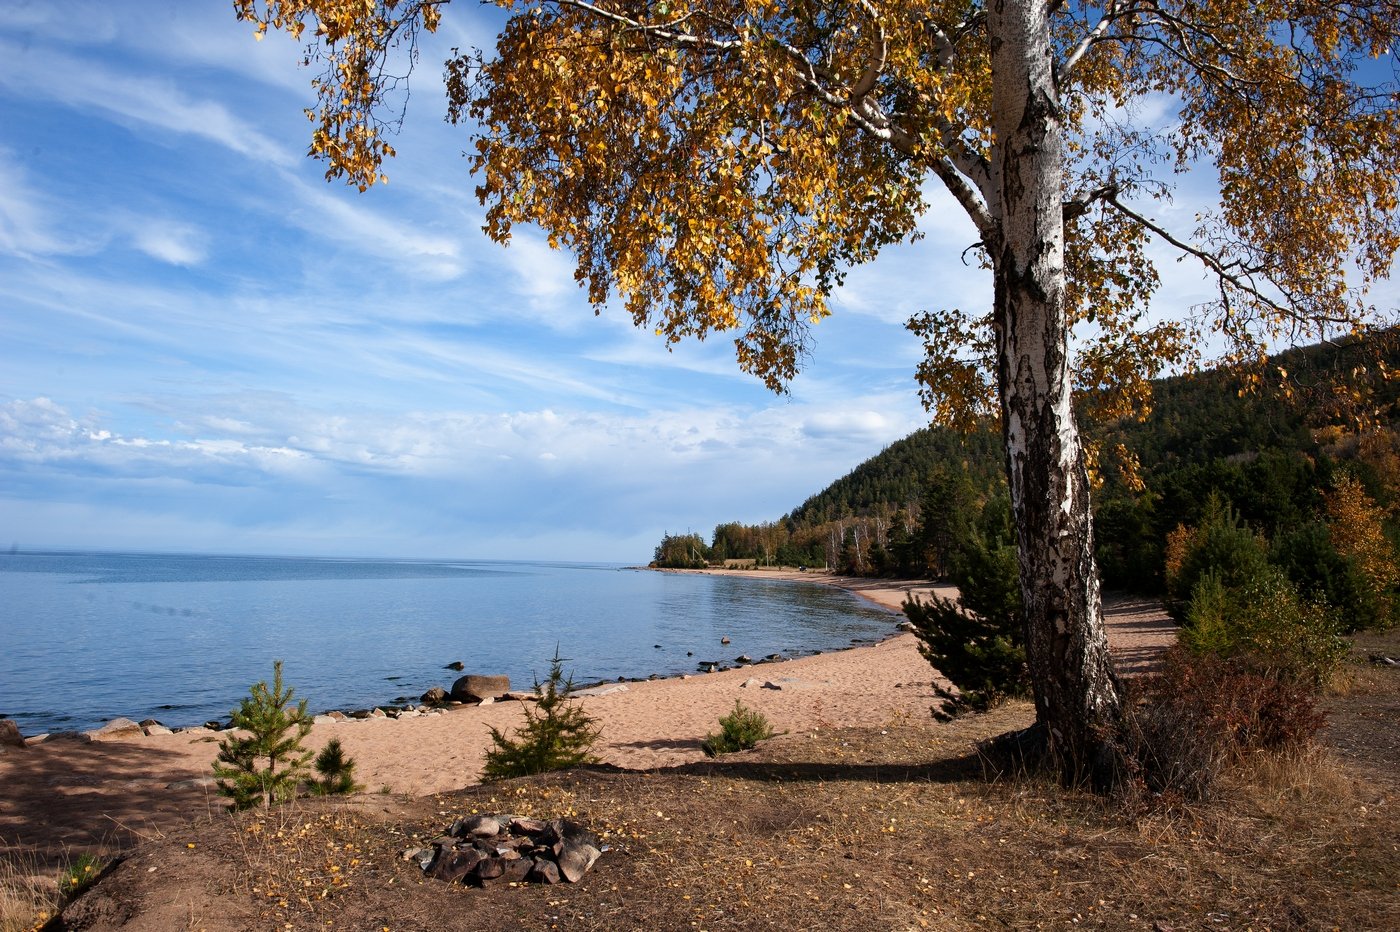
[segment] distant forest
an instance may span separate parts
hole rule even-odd
[[[1340,589],[1357,584],[1358,562],[1393,559],[1400,536],[1400,407],[1400,341],[1393,330],[1365,340],[1291,350],[1270,360],[1267,372],[1288,377],[1249,391],[1234,371],[1214,370],[1156,381],[1151,414],[1107,423],[1080,423],[1094,459],[1097,552],[1106,587],[1142,592],[1162,592],[1170,535],[1221,513],[1256,535],[1301,590],[1318,599],[1346,600]],[[954,557],[974,540],[980,549],[1014,546],[1000,434],[988,429],[968,434],[931,426],[894,443],[776,521],[753,525],[735,522],[718,525],[708,542],[697,534],[667,535],[655,550],[656,566],[694,567],[735,562],[826,568],[857,575],[947,578]],[[1372,523],[1387,553],[1361,556],[1354,538],[1357,523]]]

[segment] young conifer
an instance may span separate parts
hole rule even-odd
[[[489,781],[543,773],[596,762],[590,751],[600,733],[596,721],[578,705],[567,700],[573,684],[564,678],[561,658],[556,647],[549,677],[543,685],[535,681],[536,702],[525,704],[526,723],[516,730],[513,738],[509,738],[492,726],[490,730],[494,747],[487,752],[481,780]]]
[[[338,795],[352,793],[361,788],[354,782],[353,773],[356,764],[353,759],[346,755],[338,738],[332,738],[315,758],[314,767],[319,777],[310,784],[311,791],[317,795]]]
[[[300,744],[312,728],[305,699],[293,706],[293,689],[283,687],[280,660],[274,662],[274,680],[270,689],[265,681],[256,682],[231,716],[234,732],[222,741],[214,769],[220,793],[230,798],[237,809],[245,809],[260,804],[266,808],[274,802],[293,798],[312,754]]]

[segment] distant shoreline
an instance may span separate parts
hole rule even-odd
[[[679,574],[706,575],[813,583],[843,590],[896,614],[901,614],[904,601],[911,596],[927,597],[933,595],[956,598],[957,587],[924,579],[889,579],[843,575],[824,570],[801,570],[790,567],[778,567],[766,569],[734,569],[714,567],[691,569],[648,567],[636,567],[647,571]]]

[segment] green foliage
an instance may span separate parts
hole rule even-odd
[[[975,488],[965,472],[952,469],[946,464],[939,464],[929,474],[924,484],[920,507],[920,517],[914,540],[916,551],[928,574],[935,579],[950,578],[955,560],[972,543],[976,530],[974,524],[980,515]]]
[[[1179,638],[1182,645],[1197,655],[1209,655],[1241,664],[1246,669],[1288,681],[1325,682],[1346,650],[1334,612],[1302,597],[1283,569],[1269,562],[1269,551],[1263,539],[1241,524],[1231,509],[1213,497],[1201,528],[1179,530],[1169,544],[1167,582],[1170,609],[1183,625]]]
[[[709,549],[699,534],[689,533],[684,535],[665,535],[655,550],[653,564],[660,568],[685,569],[703,568],[708,565]]]
[[[1166,583],[1169,613],[1179,622],[1185,621],[1196,585],[1205,574],[1211,573],[1224,588],[1233,590],[1262,577],[1269,571],[1268,549],[1261,538],[1242,524],[1229,504],[1213,494],[1208,503],[1202,524],[1178,540],[1179,553],[1169,544]]]
[[[82,853],[61,872],[58,881],[59,896],[70,898],[78,896],[96,882],[104,866],[99,859],[89,853]]]
[[[524,704],[525,722],[510,739],[494,727],[489,728],[494,747],[487,751],[481,780],[490,781],[539,774],[597,762],[590,752],[600,733],[596,721],[577,704],[566,698],[573,687],[572,679],[565,679],[562,666],[563,660],[556,649],[548,679],[542,684],[537,680],[534,687],[536,702]]]
[[[707,735],[702,744],[702,748],[707,755],[712,757],[754,748],[758,742],[773,737],[774,731],[768,719],[761,713],[745,707],[736,699],[733,711],[719,719],[720,733]]]
[[[1312,602],[1333,608],[1345,633],[1384,626],[1386,622],[1383,606],[1355,563],[1339,554],[1324,523],[1314,521],[1290,530],[1275,538],[1270,557],[1296,586],[1300,596]]]
[[[1228,587],[1213,573],[1204,574],[1198,581],[1188,604],[1186,623],[1179,635],[1180,644],[1194,653],[1235,661],[1247,670],[1288,682],[1302,682],[1320,686],[1327,681],[1347,650],[1333,614],[1300,598],[1280,569],[1267,565],[1256,577]]]
[[[294,797],[312,754],[300,744],[312,728],[306,699],[292,706],[293,690],[282,685],[282,665],[280,660],[274,662],[274,678],[272,687],[261,681],[250,687],[250,694],[232,714],[233,733],[220,742],[220,750],[213,767],[220,793],[228,797],[239,810],[261,804],[264,808]]]
[[[910,597],[902,607],[914,630],[922,656],[956,687],[957,692],[935,687],[943,702],[931,711],[942,722],[966,711],[986,711],[1008,698],[1025,695],[1029,689],[1024,640],[1024,627],[1017,557],[1014,546],[977,540],[965,547],[955,562],[954,578],[960,589],[960,602],[935,596],[926,601]]]
[[[788,519],[796,526],[813,527],[832,521],[866,514],[919,501],[924,492],[924,479],[937,470],[942,469],[968,476],[975,487],[985,487],[1002,479],[1004,450],[999,433],[991,428],[964,434],[941,426],[921,429],[894,443],[794,509]]]
[[[355,761],[346,755],[338,738],[332,738],[315,758],[314,767],[318,777],[310,783],[310,790],[317,795],[340,795],[353,793],[363,788],[354,782],[353,772],[355,767]]]

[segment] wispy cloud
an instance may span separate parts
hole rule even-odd
[[[37,190],[27,170],[15,161],[13,152],[0,146],[0,251],[24,258],[57,255],[89,253],[98,249],[103,238],[90,232],[82,233],[73,229],[50,197]]]
[[[99,114],[131,127],[154,128],[172,134],[200,138],[257,161],[287,167],[297,164],[301,157],[235,115],[222,103],[184,93],[173,79],[134,76],[96,62],[36,45],[28,46],[0,38],[0,60],[8,63],[0,72],[0,87],[11,94],[23,94]]]

